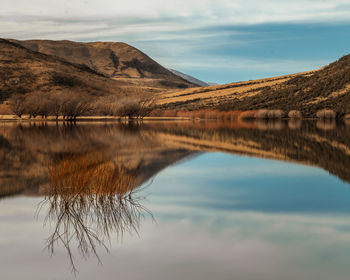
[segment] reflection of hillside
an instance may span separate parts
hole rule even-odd
[[[308,122],[298,123],[292,122],[288,123],[280,122],[274,122],[232,123],[198,122],[196,123],[177,123],[162,125],[163,124],[149,125],[147,129],[157,130],[160,139],[173,147],[180,147],[194,151],[198,150],[203,151],[217,151],[286,161],[310,165],[322,168],[344,180],[350,183],[350,128],[343,125],[338,125],[336,129],[333,124]]]
[[[52,126],[48,125],[36,126],[3,125],[0,129],[0,155],[1,159],[0,166],[0,197],[19,193],[33,195],[42,194],[49,181],[48,174],[49,167],[53,161],[57,161],[67,155],[77,158],[86,155],[99,154],[108,155],[105,160],[117,162],[131,175],[138,171],[134,179],[134,185],[138,186],[149,179],[167,166],[192,154],[194,152],[178,148],[168,148],[160,143],[153,133],[144,133],[136,126],[101,125],[71,126]]]
[[[133,183],[135,187],[148,180],[169,165],[202,151],[218,151],[287,161],[316,166],[324,169],[344,180],[350,182],[350,130],[347,126],[339,125],[336,129],[334,123],[291,122],[287,123],[263,123],[188,122],[174,123],[166,122],[160,123],[153,122],[141,125],[99,125],[95,124],[72,126],[61,126],[49,125],[33,126],[1,125],[0,130],[0,197],[20,193],[30,195],[42,194],[49,182],[49,168],[51,164],[69,156],[75,159],[84,159],[85,156],[104,155],[98,166],[108,169],[113,163],[118,163],[127,174],[133,174]]]

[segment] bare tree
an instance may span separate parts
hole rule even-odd
[[[134,118],[139,118],[143,119],[143,118],[151,113],[154,108],[154,104],[155,100],[152,96],[141,96],[143,97],[135,98],[130,98],[119,101],[121,102],[117,111],[118,115],[122,117],[128,117],[129,119]]]
[[[25,105],[25,96],[20,94],[15,94],[11,96],[9,100],[9,104],[12,110],[17,116],[21,118],[23,114],[24,114],[26,110]]]
[[[35,119],[38,114],[39,116],[41,103],[42,102],[40,94],[36,93],[35,93],[27,96],[26,95],[25,102],[25,107],[26,107],[25,111],[29,116],[29,118],[33,117]]]
[[[120,100],[120,97],[115,96],[111,95],[113,96],[105,96],[101,97],[94,103],[95,113],[100,114],[106,116],[113,116],[117,115],[118,111],[119,104]]]
[[[61,104],[61,113],[63,116],[63,118],[68,120],[69,121],[73,121],[75,122],[77,117],[85,114],[92,111],[92,108],[90,104],[90,100],[85,96],[80,95],[76,94],[70,94],[66,93],[61,97],[63,98]]]
[[[151,96],[143,97],[140,101],[140,106],[139,117],[143,119],[145,117],[150,115],[150,113],[154,110],[155,106],[155,99],[153,95],[149,95]]]
[[[51,110],[50,114],[51,114],[56,117],[57,120],[60,115],[62,110],[62,108],[67,100],[64,100],[64,99],[59,92],[55,92],[50,95],[50,99],[51,107],[50,105]]]

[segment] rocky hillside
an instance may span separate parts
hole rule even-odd
[[[68,41],[30,40],[26,41],[21,41],[11,40],[31,50],[50,55],[56,56],[70,62],[87,66],[95,71],[113,79],[126,82],[130,84],[155,88],[186,88],[198,86],[197,84],[188,81],[174,74],[159,64],[141,51],[127,44],[119,42],[98,42],[84,43]]]

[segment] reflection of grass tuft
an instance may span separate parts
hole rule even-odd
[[[130,172],[126,168],[112,160],[102,154],[96,153],[80,156],[69,155],[58,161],[52,163],[49,169],[50,187],[45,199],[39,207],[39,212],[46,203],[49,207],[45,222],[53,224],[53,232],[47,242],[47,248],[53,254],[57,243],[63,244],[67,251],[73,271],[76,271],[71,246],[72,240],[76,241],[78,250],[83,257],[94,256],[100,261],[97,251],[97,246],[102,246],[109,252],[106,242],[110,243],[112,233],[122,239],[124,232],[138,232],[141,220],[146,213],[152,215],[145,207],[140,204],[142,197],[136,196],[139,189],[135,183],[135,172]]]
[[[121,196],[122,195],[131,192],[135,186],[135,175],[127,171],[122,165],[118,164],[114,161],[107,158],[104,155],[95,153],[91,155],[77,156],[70,155],[56,163],[52,163],[49,170],[51,185],[50,191],[52,195],[58,194],[59,196],[78,194],[90,195],[94,194],[117,195]]]

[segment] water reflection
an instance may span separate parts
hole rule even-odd
[[[99,153],[93,153],[80,156],[64,155],[52,162],[49,168],[49,185],[45,191],[45,198],[38,207],[38,216],[43,208],[47,212],[44,225],[49,224],[53,231],[47,240],[47,248],[53,256],[56,245],[63,245],[67,251],[73,272],[77,272],[72,251],[71,244],[77,247],[81,256],[86,258],[92,255],[100,262],[97,247],[102,247],[108,252],[111,236],[114,235],[121,239],[124,233],[138,233],[141,219],[147,214],[152,215],[141,203],[142,197],[137,194],[141,190],[135,183],[136,174],[138,170],[131,172],[122,165],[111,159],[106,155]]]
[[[0,197],[13,194],[24,193],[32,195],[42,194],[41,190],[49,181],[47,167],[54,161],[62,155],[82,156],[89,153],[102,153],[114,161],[118,155],[118,162],[128,168],[131,173],[137,171],[134,180],[136,185],[140,185],[168,166],[180,161],[196,155],[201,152],[221,152],[288,161],[322,168],[345,181],[350,182],[350,130],[348,126],[331,122],[311,122],[296,120],[292,120],[288,122],[213,122],[204,122],[158,123],[154,122],[134,125],[95,124],[72,126],[57,126],[48,124],[34,125],[1,124],[0,129]]]
[[[0,129],[0,198],[19,195],[46,198],[40,205],[41,213],[45,215],[46,228],[52,229],[47,241],[47,247],[51,253],[63,246],[67,252],[74,271],[76,267],[73,251],[77,248],[82,257],[94,256],[99,260],[98,246],[110,251],[110,239],[139,232],[144,216],[153,216],[144,206],[142,188],[163,169],[166,175],[154,190],[152,207],[161,201],[161,207],[167,209],[168,220],[175,219],[180,211],[182,219],[191,221],[192,225],[177,224],[162,236],[167,241],[176,231],[202,223],[203,231],[194,230],[195,236],[205,235],[215,245],[214,237],[207,235],[205,226],[209,219],[223,218],[211,226],[212,231],[218,230],[225,224],[229,236],[233,227],[242,231],[242,236],[232,236],[238,245],[246,235],[245,229],[255,238],[262,228],[272,239],[267,241],[276,245],[278,238],[285,238],[279,232],[263,227],[263,220],[277,214],[275,224],[280,226],[287,215],[278,216],[278,213],[304,213],[299,216],[302,225],[305,218],[308,222],[307,228],[312,228],[315,218],[305,217],[311,213],[316,215],[344,215],[339,221],[342,231],[348,227],[348,185],[337,181],[322,171],[309,167],[288,164],[295,163],[321,168],[345,181],[350,183],[350,128],[343,124],[311,122],[297,120],[286,122],[180,122],[150,122],[142,124],[85,124],[74,126],[59,126],[49,124],[31,125],[1,124]],[[200,247],[201,241],[191,243],[190,230],[172,249],[182,256],[176,249],[182,245]],[[219,255],[231,240],[231,236],[212,248]],[[238,157],[225,158],[221,153],[249,156],[254,158]],[[184,170],[166,168],[181,162]],[[253,216],[252,226],[257,226],[249,231],[248,221]],[[283,224],[286,237],[290,231],[287,224]],[[209,164],[221,162],[219,169]],[[318,216],[321,226],[323,218]],[[263,159],[279,160],[271,162]],[[203,162],[210,167],[201,166]],[[296,239],[295,246],[301,241]],[[226,259],[232,252],[227,252]],[[231,215],[236,217],[231,221]]]

